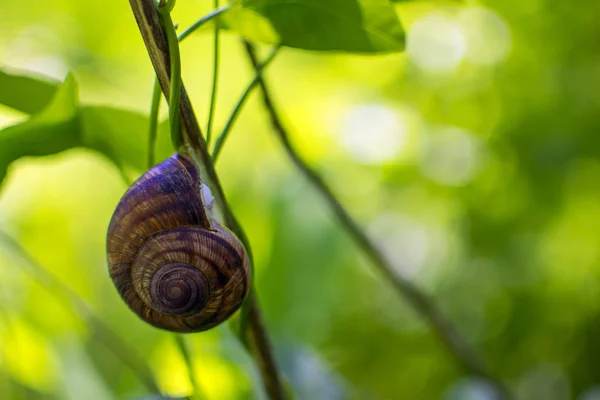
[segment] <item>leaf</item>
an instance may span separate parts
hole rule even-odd
[[[148,117],[131,111],[99,106],[81,107],[80,116],[82,145],[102,153],[120,167],[127,167],[140,171],[146,168],[148,133]]]
[[[137,172],[145,170],[148,138],[148,117],[131,111],[99,106],[79,106],[77,89],[77,85],[73,76],[69,75],[63,83],[56,89],[47,106],[26,121],[0,130],[0,184],[3,179],[10,164],[22,157],[51,155],[76,147],[85,147],[100,152],[116,164],[118,168]],[[163,140],[165,135],[165,127],[161,124],[157,154],[162,156],[172,153],[170,142]]]
[[[234,29],[238,33],[248,39],[254,41],[271,44],[278,44],[281,40],[279,35],[267,18],[256,12],[248,8],[238,7],[233,7],[221,16],[221,24],[226,28]]]
[[[40,112],[25,122],[11,126],[0,131],[0,183],[3,178],[10,163],[24,156],[40,156],[52,154],[80,145],[79,126],[77,116],[77,106],[78,102],[77,85],[73,76],[69,75],[64,82],[59,86],[49,104]]]
[[[283,45],[311,50],[329,50],[370,53],[402,51],[405,45],[405,33],[390,2],[385,0],[238,0],[238,5],[266,17],[279,37]],[[236,18],[228,21],[229,25],[240,33],[254,38],[260,36],[258,29],[264,30],[264,23],[251,31],[249,22],[244,20],[244,14],[238,14]]]
[[[58,86],[58,83],[50,80],[49,78],[45,79],[13,74],[0,70],[0,103],[9,107],[27,114],[34,114],[42,111],[52,98]]]
[[[138,397],[131,399],[132,400],[187,400],[190,398],[188,397],[180,397],[174,398],[170,397],[166,397],[159,395],[148,395],[150,396]]]

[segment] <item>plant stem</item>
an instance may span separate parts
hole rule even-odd
[[[218,82],[219,62],[219,38],[220,28],[218,23],[215,23],[214,35],[213,52],[213,70],[211,96],[210,103],[207,126],[206,141],[209,146],[210,146],[214,114],[216,101],[217,89]],[[214,0],[214,7],[217,9],[219,5],[219,0]]]
[[[160,393],[160,390],[154,379],[153,374],[145,359],[126,343],[98,316],[86,301],[70,288],[65,285],[44,267],[36,261],[22,245],[5,232],[0,230],[0,241],[25,261],[27,268],[23,268],[24,272],[40,283],[42,287],[58,300],[68,305],[83,322],[91,328],[92,334],[112,352],[124,365],[128,366],[141,383],[152,393]]]
[[[149,138],[148,161],[148,168],[153,166],[155,162],[155,147],[157,136],[161,94],[160,84],[155,76],[150,113]],[[226,6],[215,10],[200,19],[182,33],[177,38],[180,43],[183,40],[205,23],[209,21],[213,18],[228,10],[230,6]],[[215,64],[215,70],[218,68]]]
[[[152,97],[151,108],[149,118],[150,118],[149,125],[149,137],[148,160],[148,168],[150,168],[154,165],[155,161],[155,148],[157,136],[160,106],[161,94],[162,94],[158,80],[155,78],[154,80]]]
[[[252,354],[263,354],[256,359],[260,371],[264,371],[268,376],[278,376],[279,373],[274,358],[266,353],[271,347],[264,325],[255,289],[253,290],[248,298],[247,317],[247,325],[243,324],[244,343],[250,350]],[[283,400],[289,398],[280,380],[278,379],[269,379],[264,381],[265,387],[270,399],[275,400]]]
[[[176,0],[169,0],[165,3],[161,0],[158,7],[158,12],[166,35],[169,52],[170,64],[170,87],[168,103],[169,103],[169,118],[172,141],[176,151],[180,148],[183,143],[183,136],[180,131],[180,109],[181,71],[180,61],[179,42],[173,22],[170,14],[174,7]],[[175,337],[183,356],[187,367],[189,378],[193,386],[194,390],[191,398],[199,398],[200,393],[195,380],[193,363],[183,338],[176,334]],[[211,225],[205,215],[206,226],[207,228]],[[159,84],[155,84],[155,91],[158,85]]]
[[[262,64],[258,66],[258,68],[255,73],[254,77],[241,96],[234,108],[224,128],[216,142],[212,154],[213,163],[216,163],[218,157],[233,125],[247,98],[258,82],[262,72],[272,61],[278,53],[280,46],[276,46]]]
[[[178,36],[180,42],[183,40],[200,27],[205,23],[221,14],[230,9],[230,6],[225,6],[216,9],[207,14],[197,21]]]
[[[175,0],[169,0],[165,5],[162,1],[158,8],[160,18],[164,29],[166,33],[170,62],[170,88],[168,100],[169,108],[169,118],[172,141],[176,150],[180,148],[183,143],[183,137],[180,131],[180,114],[179,110],[180,102],[181,76],[180,55],[177,35],[170,14],[175,4]]]
[[[194,399],[199,400],[203,398],[201,391],[196,380],[195,375],[195,369],[193,363],[193,358],[185,336],[181,334],[174,334],[175,341],[178,348],[183,357],[188,369],[188,377],[193,389],[193,393],[190,397]]]
[[[211,187],[215,200],[222,210],[225,225],[234,232],[243,243],[251,256],[251,251],[247,237],[234,215],[228,204],[208,151],[195,115],[183,83],[181,83],[180,113],[182,125],[183,144],[181,151],[188,152],[201,168],[206,179],[205,183]],[[154,0],[129,0],[132,10],[162,89],[164,94],[170,92],[170,65],[168,45],[156,9]],[[250,319],[248,336],[265,339],[256,341],[257,345],[248,348],[256,361],[270,399],[285,399],[286,397],[277,368],[270,369],[263,366],[271,365],[276,366],[267,335],[260,317],[258,301],[253,301],[248,314]]]
[[[507,399],[512,398],[504,384],[498,379],[494,377],[472,347],[461,335],[437,305],[434,299],[398,273],[364,231],[348,213],[319,174],[303,160],[290,141],[288,132],[283,125],[274,104],[272,97],[263,77],[259,77],[259,83],[265,108],[270,118],[273,129],[289,158],[315,189],[322,195],[343,228],[354,240],[387,280],[391,283],[398,293],[405,298],[415,311],[428,321],[437,335],[457,361],[462,365],[465,370],[486,380],[494,387],[500,395]],[[260,65],[258,61],[252,44],[244,39],[243,44],[250,60],[256,71],[260,73]]]

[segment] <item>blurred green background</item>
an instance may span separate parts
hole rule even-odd
[[[284,48],[266,74],[296,145],[311,164],[325,177],[350,213],[357,218],[400,272],[431,294],[493,369],[522,400],[599,400],[600,394],[600,46],[599,3],[531,0],[492,0],[456,2],[397,2],[394,7],[407,32],[407,52],[382,55],[331,53]],[[248,233],[256,262],[256,284],[277,358],[299,399],[397,399],[492,400],[495,395],[485,383],[463,372],[424,323],[391,288],[336,223],[321,198],[289,163],[271,130],[258,95],[254,94],[237,122],[217,168],[233,208]],[[16,239],[47,272],[90,304],[91,310],[147,361],[163,393],[172,396],[188,395],[192,387],[186,367],[172,335],[142,323],[120,299],[107,274],[105,250],[105,232],[115,206],[127,187],[114,163],[97,152],[80,148],[45,157],[24,157],[11,165],[0,189],[0,228]],[[151,393],[107,346],[89,321],[66,299],[64,287],[28,272],[32,266],[4,241],[0,242],[0,399],[114,399],[142,397]],[[148,114],[154,74],[127,1],[22,0],[2,2],[0,13],[0,66],[11,71],[35,71],[62,81],[70,70],[78,81],[81,103],[122,108]],[[226,325],[189,337],[197,381],[206,399],[264,398],[255,365]],[[183,77],[203,127],[206,123],[211,84],[212,29],[209,25],[182,43]],[[222,37],[222,59],[216,125],[221,128],[252,74],[237,35],[226,31]],[[184,28],[212,9],[210,0],[181,1],[174,10],[174,21]],[[26,115],[0,105],[0,128],[27,119]],[[146,140],[140,132],[139,155],[145,158]],[[171,151],[166,138],[159,152],[164,159]],[[144,171],[133,169],[125,172],[133,178]]]

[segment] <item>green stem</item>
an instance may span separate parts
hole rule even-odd
[[[192,106],[182,82],[181,93],[181,102],[182,134],[184,138],[184,151],[190,154],[200,167],[206,183],[211,187],[216,202],[221,208],[226,226],[232,230],[246,246],[248,241],[241,226],[235,217],[228,203],[218,176],[217,175]],[[167,42],[157,13],[155,0],[129,0],[132,10],[154,68],[164,93],[168,93],[170,89],[170,83],[168,67],[170,63]],[[277,369],[267,333],[260,319],[259,305],[253,295],[254,300],[250,306],[248,330],[247,334],[252,340],[249,349],[258,366],[270,399],[284,399],[288,397],[283,388],[282,379]],[[248,245],[247,250],[251,253]]]
[[[180,104],[181,80],[181,74],[180,55],[177,35],[173,23],[170,13],[175,4],[175,0],[171,0],[161,4],[158,9],[160,18],[166,33],[168,47],[170,60],[170,80],[169,103],[169,118],[172,142],[177,151],[182,147],[184,141],[183,136],[180,130],[179,112]]]
[[[155,146],[157,138],[158,125],[160,105],[161,91],[160,85],[158,79],[155,78],[153,89],[152,100],[150,114],[149,138],[148,161],[148,166],[149,168],[153,166],[155,162]],[[228,10],[231,7],[227,6],[215,10],[201,18],[179,35],[178,38],[179,43],[208,21]],[[211,111],[209,115],[209,129],[212,115],[212,103],[214,100],[211,99]],[[218,68],[218,64],[214,64],[215,72]],[[213,92],[216,91],[215,87],[215,83],[213,83]],[[215,73],[215,82],[216,80],[216,71]],[[217,40],[215,45],[218,46]],[[213,94],[213,99],[216,96]]]
[[[173,22],[170,14],[175,4],[175,0],[171,0],[161,4],[158,9],[160,18],[166,33],[170,62],[170,79],[169,102],[169,116],[171,135],[172,141],[176,151],[183,147],[184,141],[183,135],[180,129],[180,106],[181,84],[181,68],[180,61],[179,42]],[[190,380],[194,388],[194,393],[192,398],[199,398],[199,393],[193,371],[194,371],[192,361],[190,355],[184,342],[180,335],[176,335],[176,340],[186,363]]]
[[[150,168],[154,165],[155,161],[155,148],[157,136],[160,105],[160,103],[162,92],[157,78],[155,78],[154,81],[152,98],[150,114],[149,135],[148,162],[148,168]]]
[[[209,21],[230,9],[230,6],[225,6],[214,10],[204,16],[180,34],[178,38],[180,42],[186,38],[192,33],[199,28],[204,24]]]
[[[185,336],[180,334],[174,334],[176,344],[183,357],[187,367],[188,375],[193,391],[191,398],[194,399],[200,400],[204,397],[201,395],[201,391],[195,378],[195,370],[193,362],[193,357],[187,341]]]
[[[264,62],[257,67],[254,77],[246,88],[242,95],[235,106],[231,114],[215,144],[212,154],[213,163],[216,163],[218,157],[234,123],[246,100],[251,92],[260,80],[262,72],[273,60],[278,53],[280,46],[276,46],[271,52]]]
[[[220,28],[218,23],[215,23],[214,37],[213,50],[213,75],[211,95],[208,119],[207,125],[206,138],[207,145],[210,146],[215,106],[216,102],[217,88],[218,83],[219,61],[219,34]],[[219,4],[219,0],[214,0],[214,7],[218,8]]]

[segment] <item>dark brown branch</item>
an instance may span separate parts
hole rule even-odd
[[[260,349],[272,347],[266,334],[266,330],[263,324],[257,297],[255,291],[249,295],[248,302],[248,328],[244,332],[244,338],[247,345],[253,353],[262,351]],[[280,380],[265,380],[265,384],[266,390],[271,399],[282,400],[288,398]],[[270,376],[278,376],[278,370],[273,357],[263,357],[256,360],[259,364],[259,369]]]
[[[265,108],[268,112],[273,129],[289,157],[294,164],[324,198],[345,231],[350,235],[387,280],[392,284],[397,292],[407,300],[414,310],[429,322],[437,335],[447,348],[452,356],[470,373],[484,379],[494,386],[500,395],[507,399],[511,398],[507,389],[501,381],[494,377],[477,354],[443,313],[431,297],[408,280],[397,273],[395,269],[383,255],[376,245],[369,239],[365,232],[348,213],[319,174],[302,159],[290,141],[288,132],[283,125],[274,104],[272,96],[262,76],[259,83]],[[255,71],[260,72],[260,64],[256,56],[253,45],[247,41],[242,42]]]
[[[155,2],[150,0],[129,0],[137,23],[154,68],[162,90],[168,100],[170,88],[170,62],[169,51],[166,36],[161,25]],[[180,116],[182,123],[182,133],[184,136],[184,142],[193,149],[196,156],[208,155],[205,142],[201,138],[201,130],[199,126],[186,91],[182,83],[180,105]]]
[[[185,149],[204,170],[206,182],[211,188],[217,203],[221,208],[225,224],[241,239],[249,253],[251,250],[247,238],[241,226],[236,219],[227,202],[221,185],[208,152],[207,147],[186,91],[182,81],[180,104],[180,110],[181,126]],[[154,0],[129,0],[133,12],[163,92],[167,98],[170,88],[170,65],[169,52],[165,33],[161,25]],[[286,398],[267,335],[262,323],[258,303],[254,297],[250,295],[248,315],[250,319],[247,324],[249,331],[244,334],[251,339],[249,348],[259,367],[265,387],[270,398],[278,400]]]

